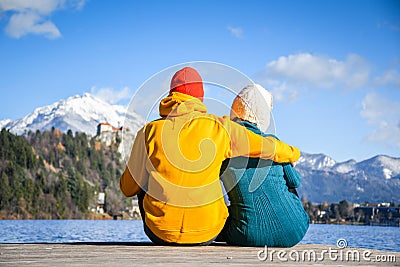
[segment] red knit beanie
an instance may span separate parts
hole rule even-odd
[[[204,96],[203,84],[202,79],[199,73],[194,69],[190,67],[185,67],[175,73],[171,80],[170,89],[170,93],[177,92],[189,95],[198,98],[202,101]]]

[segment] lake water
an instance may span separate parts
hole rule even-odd
[[[141,221],[131,221],[127,220],[123,221],[79,220],[4,220],[0,222],[0,243],[61,243],[84,242],[150,242],[143,230]],[[340,225],[322,225],[312,224],[301,243],[306,244],[326,244],[336,248],[337,239],[345,239],[349,247],[359,247],[363,248],[387,250],[400,252],[400,227],[394,227],[362,226]]]

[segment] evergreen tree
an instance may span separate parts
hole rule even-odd
[[[9,181],[9,179],[6,173],[3,172],[0,178],[1,179],[0,184],[0,210],[8,210],[10,205],[10,202],[12,197],[12,193]]]
[[[122,168],[116,146],[107,147],[94,138],[89,138],[83,133],[75,133],[75,137],[70,130],[65,135],[54,128],[50,131],[27,132],[25,136],[17,136],[4,129],[0,131],[0,211],[2,216],[43,219],[56,218],[86,218],[90,206],[94,209],[94,191],[107,192],[110,196],[108,204],[110,214],[123,206],[124,200],[119,191],[119,185],[118,181]]]
[[[44,193],[48,193],[48,187],[46,182],[45,179],[43,172],[42,171],[37,174],[36,181],[39,185],[39,186],[43,192]]]
[[[59,216],[59,218],[65,218],[66,206],[66,201],[68,197],[67,184],[65,180],[62,176],[61,173],[58,177],[58,182],[56,186],[55,195],[56,201],[56,205]]]
[[[33,195],[32,200],[32,214],[35,218],[39,218],[36,216],[38,216],[40,209],[39,204],[40,206],[40,199],[43,193],[38,182],[35,182]]]
[[[25,199],[26,203],[26,209],[29,211],[33,210],[32,209],[32,202],[34,195],[34,187],[35,187],[33,179],[27,178],[24,180],[23,187],[23,198]]]

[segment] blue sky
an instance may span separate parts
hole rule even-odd
[[[169,1],[128,1],[40,0],[33,1],[17,0],[0,0],[0,119],[18,119],[30,113],[37,107],[44,106],[76,94],[91,92],[113,103],[127,104],[137,88],[152,75],[169,66],[191,61],[213,61],[232,66],[273,92],[275,97],[274,114],[277,134],[283,140],[299,147],[303,152],[324,153],[339,161],[351,159],[361,160],[380,154],[400,157],[400,1]]]

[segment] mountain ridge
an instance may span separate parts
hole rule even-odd
[[[358,162],[353,159],[342,162],[338,162],[324,153],[313,154],[302,152],[302,156],[295,166],[303,176],[303,182],[300,191],[302,196],[314,202],[321,202],[325,201],[336,202],[344,199],[355,202],[374,202],[395,201],[400,202],[400,158],[391,157],[386,155],[378,155]],[[98,123],[107,122],[115,126],[121,126],[127,115],[131,134],[135,133],[144,125],[145,120],[135,113],[126,114],[127,108],[119,105],[112,105],[86,92],[83,96],[75,95],[47,106],[36,108],[33,112],[18,120],[6,120],[0,121],[0,128],[6,128],[20,136],[29,131],[43,130],[49,130],[53,127],[63,132],[70,129],[74,132],[84,132],[91,136],[95,136]]]
[[[13,121],[8,119],[0,121],[0,128],[5,128],[18,135],[22,135],[28,131],[45,130],[49,130],[54,127],[65,133],[69,128],[74,132],[84,132],[89,135],[94,136],[96,133],[97,125],[102,122],[107,122],[115,126],[118,126],[125,121],[125,116],[129,116],[130,121],[137,121],[137,125],[132,125],[135,129],[130,130],[137,131],[140,126],[145,121],[137,113],[127,113],[127,109],[123,106],[110,104],[88,93],[81,95],[76,95],[49,105],[37,108],[31,113],[22,118]]]
[[[373,202],[371,203],[392,202],[400,202],[400,158],[391,157],[386,155],[378,155],[368,159],[358,162],[352,159],[344,162],[336,162],[327,166],[321,167],[321,165],[315,166],[315,162],[331,162],[329,156],[324,156],[329,159],[323,159],[323,154],[311,155],[303,153],[302,157],[296,167],[304,179],[299,190],[300,195],[306,199],[315,203],[330,202],[336,202],[345,200],[356,203]],[[317,157],[318,161],[312,161]],[[307,156],[312,158],[307,160]]]

